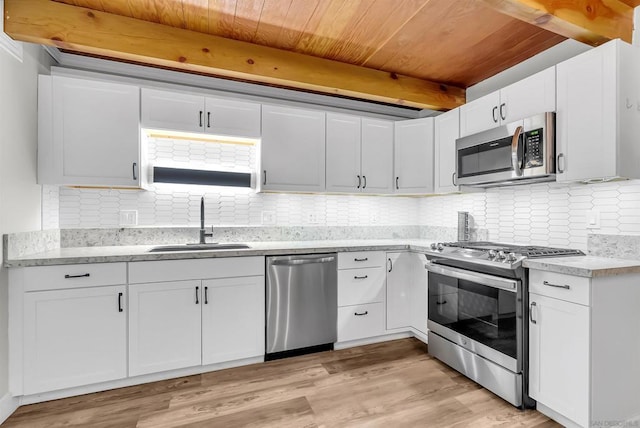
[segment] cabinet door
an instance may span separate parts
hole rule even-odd
[[[140,89],[136,86],[54,76],[53,81],[52,97],[53,103],[53,151],[54,161],[59,177],[53,184],[120,186],[134,187],[140,185],[140,132],[139,127]]]
[[[326,190],[332,192],[359,192],[362,186],[362,180],[360,170],[361,148],[361,119],[358,117],[332,113],[327,113],[326,133]]]
[[[617,113],[616,44],[609,44],[579,55],[557,65],[557,101],[556,130],[557,182],[564,182],[616,176]]]
[[[124,312],[126,301],[126,285],[63,290],[30,292],[24,294],[24,394],[32,394],[119,379],[127,377],[126,336],[126,312]]]
[[[129,285],[129,375],[133,376],[201,365],[201,281],[178,281]]]
[[[393,126],[393,122],[382,120],[362,118],[362,127],[361,162],[361,170],[363,178],[363,186],[362,191],[366,193],[393,193],[392,183],[393,167],[393,139],[394,135]]]
[[[229,278],[203,281],[202,332],[202,364],[209,364],[260,356],[265,354],[265,284],[263,276]]]
[[[427,335],[428,301],[427,284],[428,276],[425,267],[426,257],[422,254],[410,253],[413,271],[412,272],[410,286],[410,312],[411,316],[410,325],[415,329]]]
[[[500,102],[499,111],[502,123],[508,123],[537,114],[556,110],[556,72],[554,66],[533,75],[500,90]]]
[[[410,301],[411,297],[410,293],[411,285],[411,271],[412,267],[409,259],[410,253],[387,253],[387,294],[386,299],[387,303],[386,326],[387,330],[409,327],[411,322],[410,305]]]
[[[459,128],[460,137],[466,136],[499,126],[500,122],[499,108],[500,102],[500,94],[498,90],[487,95],[465,104],[460,107],[460,130]]]
[[[459,191],[455,184],[456,162],[456,140],[459,136],[459,115],[460,109],[455,109],[438,116],[434,120],[434,156],[435,160],[434,165],[434,193],[447,193]]]
[[[531,314],[529,323],[530,333],[529,360],[530,364],[529,393],[531,397],[555,411],[583,426],[589,425],[590,376],[590,307],[530,293]]]
[[[160,129],[190,132],[200,132],[204,131],[205,119],[205,100],[203,96],[144,88],[142,88],[142,112],[141,123],[143,128]]]
[[[261,105],[257,103],[209,97],[205,102],[206,111],[205,124],[205,132],[210,134],[231,136],[259,138],[261,134]]]
[[[419,119],[395,122],[394,161],[394,193],[433,193],[433,186],[434,122],[434,118]]]
[[[279,107],[264,105],[262,109],[261,171],[261,190],[308,191],[323,191],[325,187],[325,113],[321,112],[294,108]]]

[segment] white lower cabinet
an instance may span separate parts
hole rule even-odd
[[[194,366],[201,364],[201,281],[193,280],[189,281],[175,281],[163,283],[130,284],[129,300],[129,375],[134,376]]]
[[[424,255],[410,252],[395,252],[387,254],[386,301],[387,305],[386,318],[386,329],[390,330],[411,327],[426,335],[427,317],[427,276],[424,267]]]
[[[384,322],[384,302],[347,306],[338,308],[338,341],[342,342],[383,335],[385,333]]]
[[[125,378],[127,374],[126,311],[126,285],[29,292],[24,293],[23,335],[24,371],[24,394],[26,395]]]
[[[264,257],[236,257],[232,258],[133,262],[129,264],[130,297],[129,328],[129,375],[134,376],[196,366],[213,364],[262,356],[265,350],[265,302]],[[157,281],[164,277],[168,281]]]
[[[265,330],[264,326],[265,312],[265,285],[263,276],[227,278],[202,281],[203,290],[202,323],[202,364],[204,365],[264,355],[265,351]]]
[[[589,278],[535,270],[529,270],[529,395],[536,400],[538,410],[566,426],[620,426],[632,424],[640,417],[640,349],[640,338],[630,326],[640,326],[640,317],[636,303],[640,301],[639,274],[627,274]]]

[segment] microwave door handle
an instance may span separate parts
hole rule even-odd
[[[516,129],[512,138],[511,151],[512,165],[515,173],[518,177],[522,176],[522,166],[523,162],[519,155],[519,148],[523,127],[519,125]]]

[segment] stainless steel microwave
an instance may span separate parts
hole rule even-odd
[[[555,112],[546,112],[479,133],[456,139],[456,184],[480,187],[489,187],[555,180]]]

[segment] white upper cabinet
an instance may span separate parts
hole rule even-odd
[[[262,128],[260,182],[262,190],[301,191],[325,191],[325,112],[286,107],[264,105],[262,109]]]
[[[361,117],[332,113],[327,113],[326,134],[326,190],[330,192],[343,192],[352,193],[360,191],[362,184],[362,180],[360,168],[361,158]]]
[[[140,187],[142,183],[140,169],[140,132],[139,127],[140,91],[138,86],[57,76],[39,76],[39,113],[38,182],[44,184],[128,187]]]
[[[384,120],[362,118],[362,135],[361,156],[362,190],[365,193],[393,193],[393,149],[394,127],[393,122]]]
[[[434,193],[446,193],[455,192],[459,189],[455,183],[456,163],[456,156],[455,143],[457,138],[459,138],[459,131],[460,109],[454,109],[435,117],[434,122]]]
[[[555,67],[551,67],[499,90],[464,105],[460,107],[460,137],[466,136],[492,128],[543,112],[556,110],[556,76]]]
[[[395,122],[394,163],[394,192],[402,194],[407,193],[433,193],[434,137],[434,118],[428,118],[418,119]]]
[[[259,137],[261,120],[260,114],[261,105],[257,103],[228,99],[209,97],[193,94],[142,88],[142,127],[147,128],[191,132],[203,132],[208,134],[241,137]]]
[[[557,66],[558,88],[558,104],[556,120],[556,155],[557,181],[564,182],[619,177],[640,178],[640,170],[637,165],[640,158],[640,147],[637,143],[637,137],[640,130],[640,85],[637,78],[640,72],[637,48],[620,41],[612,41],[561,63]]]

